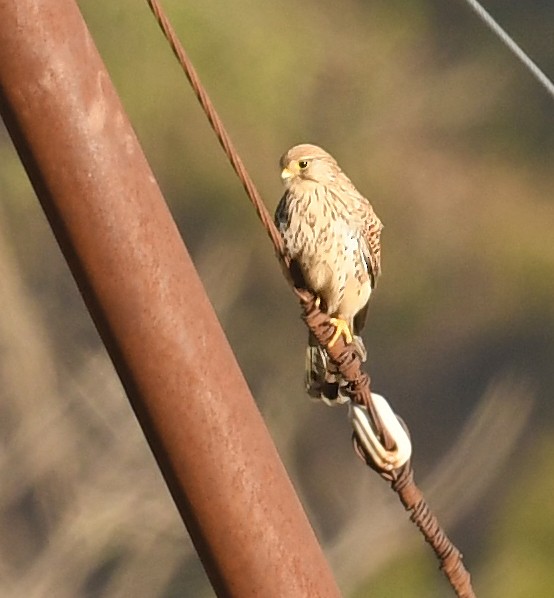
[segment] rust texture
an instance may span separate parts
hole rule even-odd
[[[58,241],[125,388],[147,438],[216,591],[220,596],[307,597],[334,597],[340,594],[313,532],[290,483],[172,219],[75,2],[67,0],[0,0],[0,105],[4,119]]]

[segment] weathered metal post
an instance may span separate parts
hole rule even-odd
[[[113,362],[217,593],[223,596],[258,596],[266,598],[335,597],[340,594],[311,528],[283,468],[235,360],[74,0],[0,0],[0,109],[45,212]]]

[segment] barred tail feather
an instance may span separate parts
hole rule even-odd
[[[308,346],[306,350],[305,379],[305,384],[306,390],[310,397],[321,400],[330,405],[344,404],[349,400],[347,395],[344,392],[344,388],[347,384],[341,376],[336,367],[329,359],[326,351],[317,342],[311,334]],[[362,338],[355,334],[353,341],[360,356],[363,362],[366,360],[367,353]]]

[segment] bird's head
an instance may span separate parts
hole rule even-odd
[[[317,184],[329,185],[334,182],[340,170],[334,158],[324,150],[316,145],[308,144],[301,144],[293,147],[286,152],[280,159],[281,173],[281,177],[286,188],[290,188],[295,185],[307,181],[311,181]]]

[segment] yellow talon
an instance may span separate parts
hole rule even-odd
[[[333,347],[337,341],[341,337],[339,336],[344,336],[345,342],[346,344],[350,344],[353,340],[352,334],[349,328],[348,324],[345,319],[339,318],[330,318],[330,321],[336,328],[332,338],[331,339],[328,344],[329,347]]]

